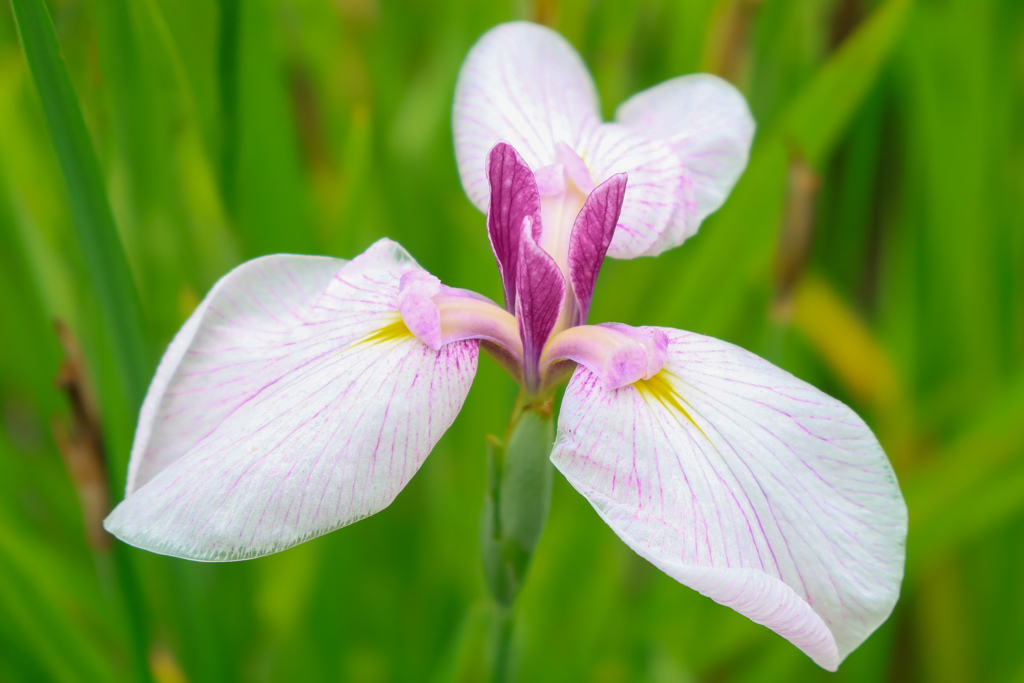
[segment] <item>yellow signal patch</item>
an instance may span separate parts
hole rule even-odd
[[[652,406],[655,401],[671,412],[682,417],[707,438],[702,429],[695,422],[686,408],[690,407],[686,402],[676,391],[669,380],[670,373],[663,369],[648,380],[643,379],[636,381],[634,385],[648,404]]]

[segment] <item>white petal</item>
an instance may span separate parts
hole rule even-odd
[[[647,137],[666,141],[681,163],[692,186],[692,204],[684,207],[675,215],[662,240],[646,254],[653,255],[680,244],[695,233],[703,220],[722,205],[746,166],[755,127],[753,119],[744,97],[729,83],[713,75],[695,74],[669,80],[633,96],[617,109],[616,120]]]
[[[674,578],[783,635],[826,669],[832,670],[888,617],[897,599],[904,568],[907,510],[891,467],[872,432],[852,410],[809,385],[736,346],[695,334],[661,328],[669,337],[668,360],[662,372],[650,381],[608,392],[594,374],[579,365],[565,393],[552,461],[632,549]]]
[[[454,342],[435,352],[410,334],[396,308],[401,275],[420,268],[398,245],[383,239],[351,263],[279,255],[244,264],[220,281],[170,347],[147,397],[132,457],[133,482],[128,496],[105,521],[107,529],[127,542],[160,553],[200,560],[235,560],[274,553],[367,516],[387,506],[410,479],[460,410],[476,370],[478,345],[476,341]]]
[[[485,174],[485,158],[495,144],[505,141],[511,144],[534,172],[555,162],[555,145],[561,141],[576,149],[584,131],[600,123],[596,90],[584,64],[570,44],[556,32],[546,27],[525,22],[515,22],[498,26],[486,33],[472,49],[462,67],[457,81],[453,114],[453,129],[457,164],[464,189],[472,202],[483,212],[488,206],[488,186]]]
[[[657,254],[666,249],[663,245],[672,238],[666,233],[672,230],[672,218],[686,203],[689,187],[685,171],[672,149],[662,141],[620,124],[612,123],[591,129],[581,142],[579,151],[596,183],[600,184],[618,173],[627,173],[626,189],[619,220],[606,255],[622,259]]]
[[[231,395],[238,390],[233,383],[225,383],[222,389],[203,387],[205,396],[218,389],[224,392],[223,398],[201,402],[180,399],[167,395],[167,388],[173,377],[177,388],[187,381],[200,388],[204,376],[181,377],[188,369],[178,372],[183,359],[193,345],[197,332],[202,328],[208,337],[212,330],[230,334],[238,320],[259,319],[259,330],[247,330],[245,335],[231,341],[237,345],[248,343],[259,350],[263,334],[271,338],[290,333],[292,328],[304,322],[305,309],[322,293],[347,260],[324,257],[278,254],[266,256],[243,263],[218,281],[176,335],[163,357],[143,403],[133,445],[129,467],[126,495],[130,494],[189,450],[243,400],[242,395],[232,402]],[[251,362],[219,368],[219,375],[234,371],[239,378],[255,365]]]

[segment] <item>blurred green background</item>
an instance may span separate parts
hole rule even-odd
[[[489,616],[476,540],[485,479],[484,438],[503,430],[516,388],[486,359],[462,414],[408,488],[386,512],[276,556],[237,564],[205,565],[160,557],[113,544],[97,525],[121,493],[138,402],[169,339],[216,279],[245,258],[282,251],[354,256],[382,235],[392,237],[446,283],[501,296],[481,216],[461,192],[451,147],[450,110],[457,69],[476,37],[501,20],[529,18],[555,26],[578,48],[595,75],[606,116],[629,94],[676,75],[707,70],[729,78],[747,95],[759,127],[749,167],[730,199],[685,246],[653,259],[608,263],[602,272],[591,319],[674,326],[738,342],[849,403],[873,426],[894,464],[910,509],[907,576],[896,612],[833,676],[820,670],[783,639],[665,577],[626,548],[564,480],[557,476],[552,513],[520,604],[515,642],[519,681],[1024,681],[1024,4],[1018,0],[550,0],[546,1],[402,0],[45,0],[74,89],[61,90],[59,62],[47,57],[42,0],[0,4],[0,680],[5,681],[381,681],[483,681]],[[32,65],[30,70],[12,7],[18,11]]]

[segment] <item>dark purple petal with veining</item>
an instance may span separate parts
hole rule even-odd
[[[565,294],[565,283],[557,264],[535,241],[532,231],[533,222],[527,217],[522,224],[520,241],[516,287],[517,295],[516,311],[523,348],[523,362],[526,387],[528,391],[536,391],[539,385],[539,361],[541,352],[558,319]]]
[[[576,325],[585,324],[598,274],[613,236],[620,213],[627,184],[627,177],[624,172],[611,177],[592,191],[577,217],[571,234],[568,257],[571,286],[577,303]]]
[[[494,146],[487,159],[487,175],[490,186],[490,201],[487,220],[488,234],[501,274],[507,311],[515,312],[517,262],[519,251],[520,233],[524,218],[529,217],[535,226],[540,226],[540,203],[537,185],[532,171],[512,146],[503,142]]]

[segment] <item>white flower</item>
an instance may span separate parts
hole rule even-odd
[[[505,308],[477,294],[444,286],[395,243],[383,239],[351,262],[315,257],[272,255],[243,264],[220,280],[181,330],[166,353],[144,403],[132,451],[126,498],[104,524],[127,543],[161,553],[200,560],[236,560],[270,554],[374,514],[395,499],[454,420],[468,394],[482,345],[532,396],[545,396],[569,376],[551,461],[630,547],[672,577],[781,634],[830,671],[888,617],[898,597],[904,567],[907,511],[892,469],[872,432],[852,410],[784,371],[731,344],[675,329],[585,324],[596,279],[605,254],[621,258],[657,253],[684,241],[724,200],[746,163],[753,125],[744,100],[731,86],[709,75],[678,78],[639,94],[620,107],[615,124],[599,121],[593,84],[575,52],[554,31],[518,22],[494,28],[471,51],[458,82],[453,120],[461,179],[471,200],[483,210],[505,291]]]

